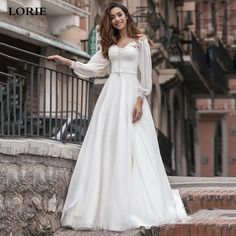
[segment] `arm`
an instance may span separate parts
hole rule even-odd
[[[152,85],[152,65],[150,47],[146,36],[145,35],[141,37],[140,37],[139,41],[140,45],[139,67],[139,68],[141,75],[140,83],[138,92],[138,96],[142,98],[143,98],[151,93]]]
[[[152,65],[150,48],[148,42],[148,41],[145,35],[142,35],[139,39],[140,52],[139,59],[139,68],[141,75],[140,82],[138,90],[138,97],[135,105],[133,111],[133,122],[135,122],[139,120],[142,116],[142,108],[144,97],[149,95],[151,91],[152,85]]]
[[[94,54],[90,60],[87,63],[83,63],[78,61],[76,62],[66,58],[57,55],[49,56],[48,59],[53,60],[61,64],[68,66],[73,69],[76,74],[81,77],[85,78],[96,77],[100,77],[104,76],[109,73],[110,63],[109,59],[104,58],[100,50],[95,54]]]

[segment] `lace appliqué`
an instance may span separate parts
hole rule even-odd
[[[129,44],[135,48],[136,48],[139,52],[141,48],[143,43],[148,44],[148,40],[146,36],[145,35],[141,36],[138,40],[134,40]]]
[[[137,40],[133,40],[130,44],[130,46],[131,46],[139,50],[140,48],[140,46]]]
[[[141,36],[138,40],[138,42],[141,46],[142,43],[148,44],[148,40],[146,36],[145,35]]]

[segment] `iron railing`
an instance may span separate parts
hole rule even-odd
[[[0,49],[5,48],[4,53],[0,50],[0,87],[0,138],[9,137],[25,137],[44,138],[79,144],[83,142],[92,115],[93,105],[94,83],[94,78],[87,80],[80,78],[72,73],[64,73],[54,69],[9,55],[6,50],[11,50],[13,55],[17,51],[46,60],[46,57],[36,54],[2,43],[0,43]],[[171,163],[171,150],[172,144],[166,136],[159,130],[157,131],[160,146],[160,150],[166,170],[169,175],[173,174]],[[3,61],[7,61],[5,68]]]
[[[158,135],[158,141],[159,143],[161,156],[165,167],[165,169],[168,175],[173,175],[174,173],[172,166],[171,153],[172,155],[172,144],[170,140],[159,130],[156,130],[156,131]]]
[[[209,58],[211,61],[215,60],[219,60],[220,62],[223,66],[226,73],[232,74],[236,72],[232,58],[231,58],[226,49],[222,43],[220,39],[218,39],[218,46],[214,45],[208,47]]]
[[[70,73],[64,73],[54,69],[9,55],[7,52],[19,52],[32,55],[44,60],[47,58],[0,42],[0,48],[5,49],[0,51],[0,67],[2,71],[0,71],[0,137],[39,137],[46,138],[68,142],[82,143],[91,117],[92,109],[92,101],[93,79],[88,80],[80,78]],[[7,61],[4,67],[3,61]]]
[[[133,18],[135,23],[137,24],[142,23],[148,23],[151,27],[154,33],[154,37],[153,40],[157,40],[163,43],[166,44],[170,43],[171,31],[162,15],[159,13],[155,12],[155,9],[151,9],[150,6],[139,6],[141,7],[137,7],[135,12],[132,14],[132,18]],[[157,39],[155,32],[158,31],[159,33],[159,38]]]
[[[154,8],[150,5],[150,6],[141,7],[137,7],[135,12],[133,13],[132,17],[134,20],[136,24],[143,23],[148,23],[150,26],[150,30],[147,32],[151,39],[155,42],[161,43],[166,50],[168,51],[169,55],[177,55],[179,56],[181,60],[183,60],[182,55],[183,57],[183,54],[180,42],[181,40],[179,36],[176,32],[176,28],[170,27],[164,18],[161,14],[156,12]],[[160,57],[160,52],[155,53],[159,55],[153,55],[153,61],[155,65],[156,63]],[[169,58],[170,57],[166,58],[166,59],[169,64]],[[156,33],[158,30],[158,38]]]

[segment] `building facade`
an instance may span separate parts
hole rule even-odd
[[[152,92],[148,99],[162,151],[162,156],[168,173],[172,175],[211,176],[234,176],[236,172],[236,151],[234,147],[236,128],[235,107],[235,66],[236,30],[235,22],[236,4],[234,0],[217,1],[205,0],[142,0],[136,1],[126,0],[121,2],[127,6],[138,28],[150,38],[153,67],[153,85]],[[25,114],[46,116],[51,117],[57,116],[59,110],[61,118],[74,118],[74,113],[84,116],[90,115],[99,94],[107,78],[94,78],[92,84],[82,80],[76,81],[70,69],[45,60],[46,55],[59,54],[66,57],[86,62],[90,57],[89,52],[96,50],[96,25],[98,25],[105,7],[109,1],[105,0],[90,1],[86,0],[30,0],[26,1],[12,0],[3,0],[0,9],[0,40],[2,51],[0,55],[0,86],[4,92],[6,82],[10,78],[14,78],[21,83],[19,91],[26,91],[26,95],[19,104],[25,103]],[[9,15],[9,9],[23,8],[25,6],[34,8],[45,7],[47,15],[42,16],[26,16]],[[13,47],[18,49],[12,54]],[[16,113],[16,107],[11,111]],[[0,109],[5,106],[0,104]],[[6,119],[11,119],[10,114]],[[19,61],[13,60],[12,56]],[[32,127],[32,117],[30,125]]]
[[[235,21],[236,5],[235,1],[209,1],[181,0],[154,1],[149,0],[137,2],[126,1],[126,5],[130,8],[139,28],[149,36],[153,43],[152,51],[153,71],[153,90],[148,100],[153,114],[155,125],[169,140],[172,144],[170,166],[173,174],[180,175],[205,176],[235,176],[235,155],[236,151],[234,147],[235,125],[235,46],[236,30]]]
[[[205,176],[235,176],[236,172],[235,153],[236,155],[235,136],[236,121],[235,110],[235,82],[236,77],[235,73],[236,37],[236,2],[231,0],[226,1],[201,1],[195,2],[196,22],[195,31],[199,41],[205,50],[213,75],[211,83],[214,85],[218,81],[222,80],[219,86],[215,86],[215,92],[213,97],[199,97],[196,101],[199,148],[198,175]]]
[[[158,10],[163,17],[170,30],[171,37],[166,36],[164,43],[169,40],[171,42],[167,48],[169,58],[158,66],[161,72],[158,78],[161,88],[161,101],[156,104],[161,104],[158,124],[160,128],[172,142],[172,162],[176,175],[182,175],[207,176],[235,176],[235,126],[236,122],[235,117],[235,51],[236,27],[235,23],[236,1],[193,1],[154,1]],[[171,71],[179,71],[173,76],[167,76],[162,74]]]

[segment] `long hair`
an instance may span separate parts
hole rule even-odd
[[[131,38],[137,39],[138,37],[137,35],[141,33],[137,28],[134,23],[132,18],[128,10],[123,4],[116,2],[110,2],[106,8],[101,20],[99,27],[99,29],[101,40],[102,53],[105,58],[108,58],[108,50],[110,46],[117,43],[121,37],[118,30],[113,27],[111,21],[110,12],[113,8],[117,7],[121,9],[125,14],[127,18],[127,20],[126,24],[128,36]]]

